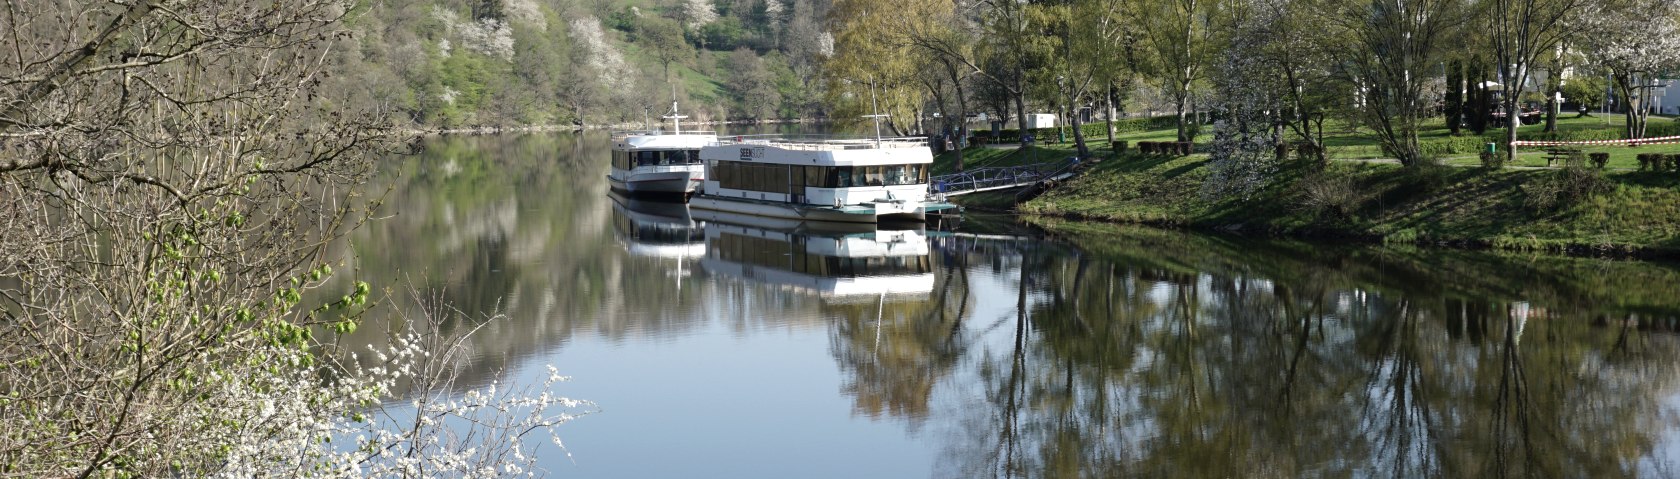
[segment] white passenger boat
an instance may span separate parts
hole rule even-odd
[[[863,232],[853,231],[811,229],[808,222],[796,231],[706,220],[704,229],[708,252],[700,265],[709,272],[812,294],[833,300],[856,298],[882,298],[931,293],[935,287],[935,278],[927,235],[922,229],[894,230],[872,229]]]
[[[695,208],[794,220],[874,224],[893,221],[923,221],[929,215],[958,211],[953,204],[931,201],[927,185],[933,157],[924,139],[855,139],[726,137],[699,151],[708,171],[701,190],[689,203]]]
[[[698,189],[705,176],[705,168],[698,156],[700,148],[717,142],[717,133],[710,131],[682,131],[679,121],[687,117],[678,113],[677,104],[673,101],[671,113],[662,117],[672,121],[672,131],[654,130],[619,131],[613,133],[612,165],[608,180],[612,189],[635,195],[660,195],[686,198]]]

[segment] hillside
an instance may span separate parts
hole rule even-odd
[[[673,91],[693,120],[804,118],[821,115],[813,62],[823,45],[818,21],[829,6],[826,0],[542,0],[426,0],[415,2],[370,2],[351,14],[348,37],[335,45],[336,76],[329,80],[353,102],[366,102],[392,110],[418,127],[436,128],[638,122],[667,112]]]

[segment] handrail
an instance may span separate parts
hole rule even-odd
[[[987,189],[1000,189],[1028,185],[1059,177],[1073,169],[1078,163],[1074,161],[1053,161],[1044,163],[1001,167],[983,167],[930,178],[929,187],[931,194],[956,195]]]
[[[649,129],[645,130],[614,130],[609,133],[612,138],[619,138],[631,136],[718,136],[718,131],[698,130],[685,130],[680,133],[674,133],[663,130],[655,129]]]
[[[785,149],[826,151],[835,150],[926,147],[928,139],[917,137],[871,138],[845,137],[821,135],[734,135],[719,137],[713,146],[748,145],[772,146]]]

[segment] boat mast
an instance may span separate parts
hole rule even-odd
[[[875,129],[875,144],[876,148],[881,148],[881,120],[888,116],[879,113],[878,101],[876,97],[875,88],[875,83],[871,80],[870,84],[871,92],[872,110],[873,114],[862,116],[866,118],[874,119]]]
[[[678,110],[678,103],[676,97],[675,85],[673,83],[672,88],[672,95],[673,99],[670,113],[662,118],[673,120],[673,134],[681,134],[680,125],[680,120],[688,117],[685,115],[681,115]]]

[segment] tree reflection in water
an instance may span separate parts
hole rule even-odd
[[[1106,227],[1063,234],[1071,248],[943,240],[942,287],[917,314],[901,314],[873,323],[873,309],[856,311],[834,326],[835,358],[854,375],[860,410],[901,415],[918,427],[931,420],[947,450],[934,475],[953,477],[1245,477],[1268,476],[1525,477],[1612,477],[1661,475],[1657,443],[1670,433],[1677,347],[1671,332],[1642,331],[1638,318],[1673,317],[1679,273],[1664,265],[1455,252],[1312,247],[1293,243],[1248,243],[1143,229]],[[1014,295],[1013,311],[977,308],[969,298],[1005,289]],[[1663,278],[1628,296],[1620,290],[1630,278]],[[927,401],[951,403],[927,417]],[[974,396],[960,394],[968,382],[979,383]],[[930,391],[950,391],[950,398],[930,397]]]

